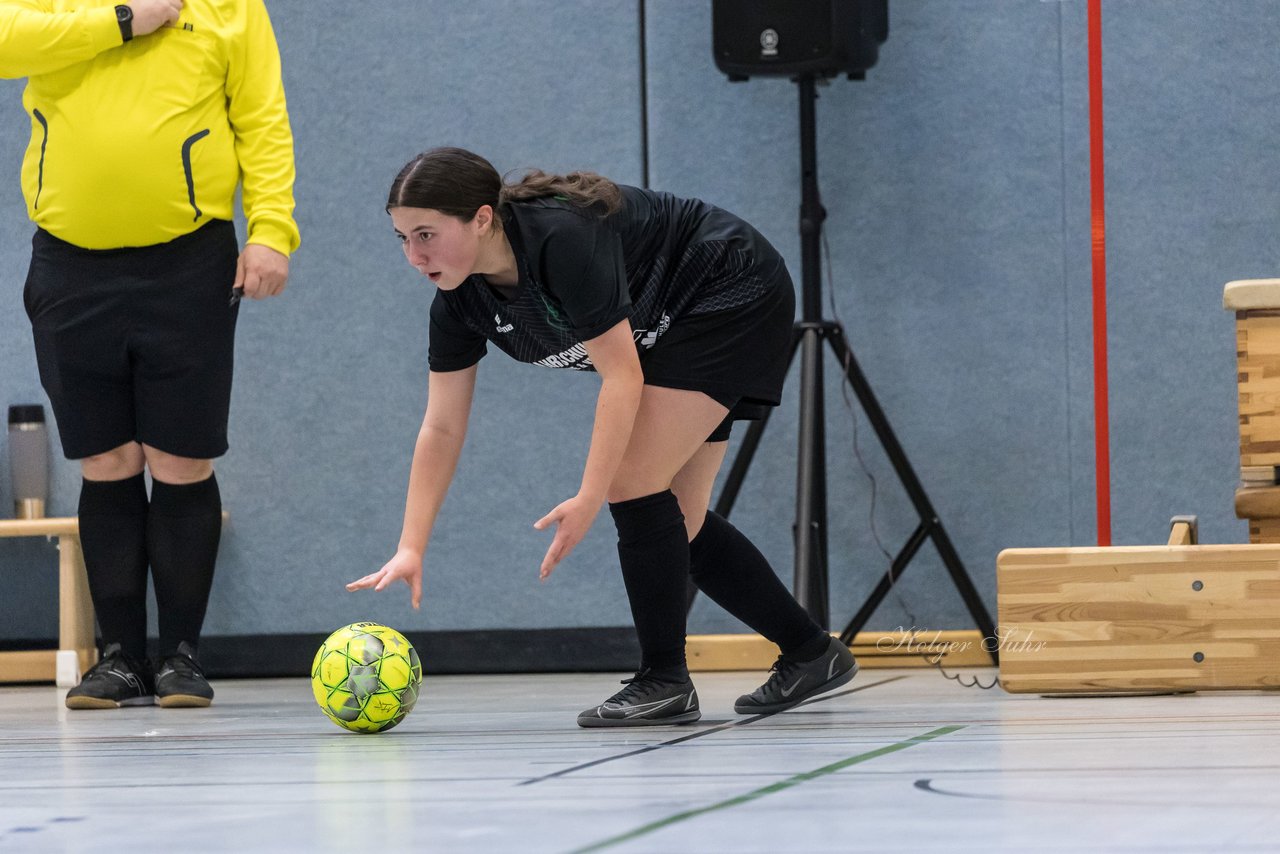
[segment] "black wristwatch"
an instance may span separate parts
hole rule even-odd
[[[126,5],[117,5],[115,8],[118,25],[124,42],[130,41],[133,37],[133,12],[130,6]]]

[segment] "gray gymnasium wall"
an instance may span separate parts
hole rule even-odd
[[[749,218],[785,253],[799,279],[796,88],[782,79],[729,84],[711,63],[709,3],[665,0],[644,2],[647,79],[641,77],[637,0],[414,2],[352,8],[329,0],[273,1],[299,160],[298,213],[305,240],[284,298],[243,308],[230,451],[218,468],[230,521],[206,629],[209,634],[317,633],[356,619],[377,619],[411,631],[628,625],[607,515],[547,584],[535,579],[546,540],[530,524],[576,488],[590,427],[594,379],[486,358],[465,458],[428,555],[425,607],[413,613],[404,593],[348,596],[341,584],[380,565],[396,545],[408,462],[425,397],[427,288],[403,262],[380,205],[391,175],[416,150],[439,143],[475,147],[504,169],[587,167],[635,184],[645,173],[641,88],[647,97],[650,185],[713,200]],[[1094,541],[1085,0],[891,0],[891,37],[866,82],[833,81],[818,101],[820,176],[827,210],[834,311],[973,578],[995,612],[994,558],[1002,547],[1084,544]],[[1236,461],[1232,318],[1219,307],[1226,280],[1276,271],[1277,113],[1273,108],[1280,12],[1272,0],[1136,0],[1105,5],[1114,542],[1158,543],[1172,513],[1198,513],[1205,541],[1243,542],[1246,529],[1230,512]],[[844,624],[888,564],[875,539],[895,553],[916,521],[863,416],[846,410],[838,382],[827,378],[832,623]],[[16,177],[27,130],[17,81],[1,83],[0,162],[0,404],[42,400],[20,296],[29,237]],[[790,387],[741,495],[735,519],[789,578],[796,392]],[[55,555],[51,544],[0,540],[0,640],[56,635]],[[924,548],[870,627],[962,628],[973,625],[930,546]],[[75,465],[57,462],[52,513],[73,514],[78,483]],[[704,600],[694,607],[693,632],[736,631],[735,622]],[[12,506],[8,478],[0,478],[0,507]]]

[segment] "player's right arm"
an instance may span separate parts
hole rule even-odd
[[[0,78],[13,79],[54,72],[91,59],[106,50],[120,46],[124,43],[114,6],[104,6],[85,8],[64,12],[55,11],[50,0],[0,0]],[[132,0],[128,4],[133,12],[133,34],[135,38],[150,34],[165,24],[176,22],[183,5],[182,0]]]
[[[401,538],[399,548],[421,555],[425,552],[432,528],[455,472],[466,434],[473,397],[478,364],[465,369],[447,372],[430,372],[427,408],[415,447]]]
[[[401,537],[395,556],[379,570],[347,585],[347,590],[371,588],[381,590],[396,580],[402,580],[410,586],[413,607],[418,609],[421,599],[421,579],[424,555],[434,524],[454,475],[466,435],[478,366],[474,364],[462,370],[444,372],[430,371],[427,408],[414,450]]]

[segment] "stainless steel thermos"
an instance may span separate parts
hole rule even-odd
[[[8,412],[8,436],[9,456],[16,518],[24,519],[44,518],[49,492],[49,442],[43,405],[10,405]]]

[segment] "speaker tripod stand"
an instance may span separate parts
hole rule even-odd
[[[821,234],[826,213],[820,202],[816,161],[815,106],[817,98],[814,74],[802,74],[795,80],[799,85],[802,198],[800,211],[802,320],[794,325],[789,361],[801,354],[795,538],[794,596],[822,628],[829,628],[827,504],[823,352],[824,341],[832,350],[918,515],[920,520],[882,579],[840,635],[847,646],[862,629],[924,543],[932,540],[947,570],[984,639],[995,637],[994,625],[929,498],[909,462],[852,351],[838,322],[823,318],[821,300]],[[717,514],[728,517],[768,423],[767,415],[749,426],[714,508]],[[697,589],[690,585],[690,606]]]

